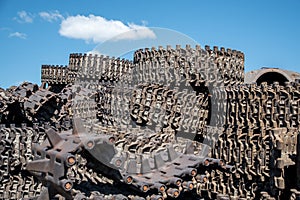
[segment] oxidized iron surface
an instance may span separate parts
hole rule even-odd
[[[0,152],[1,156],[0,169],[0,199],[7,199],[174,199],[300,199],[300,169],[298,136],[300,125],[300,85],[295,74],[290,76],[277,69],[268,69],[264,72],[252,72],[246,76],[247,85],[244,81],[244,54],[235,50],[206,46],[202,50],[199,45],[192,49],[188,44],[185,48],[163,47],[135,51],[133,61],[96,55],[70,54],[69,66],[42,66],[42,86],[24,82],[19,86],[0,91]],[[278,74],[277,78],[286,77],[268,84],[262,75],[270,72]]]

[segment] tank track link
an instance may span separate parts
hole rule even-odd
[[[78,173],[79,167],[72,167],[78,163],[83,164],[81,156],[86,158],[85,163],[90,172],[97,172],[94,177],[90,176],[89,179],[96,183],[104,181],[98,177],[100,173],[127,188],[136,191],[134,195],[144,196],[144,198],[150,197],[175,198],[179,197],[181,193],[194,191],[197,195],[200,188],[200,183],[207,174],[206,168],[211,164],[216,166],[209,169],[219,170],[219,174],[229,173],[233,173],[233,167],[224,164],[223,161],[209,158],[205,155],[210,151],[204,148],[196,154],[193,144],[189,140],[185,140],[186,146],[183,153],[176,152],[171,143],[165,148],[160,146],[160,151],[154,152],[153,159],[140,155],[138,160],[125,152],[130,151],[124,148],[119,151],[116,147],[119,140],[111,135],[86,133],[82,122],[76,117],[74,124],[73,134],[71,131],[58,133],[51,129],[46,130],[47,140],[42,145],[33,145],[33,150],[35,159],[27,164],[27,169],[42,179],[42,182],[48,182],[55,191],[68,198],[75,198],[71,195],[79,195],[72,188],[80,189],[80,185],[75,185],[76,174],[84,174]],[[77,181],[85,181],[81,176]],[[82,161],[77,161],[80,157]],[[214,191],[216,196],[218,191]],[[196,170],[203,169],[200,171]]]

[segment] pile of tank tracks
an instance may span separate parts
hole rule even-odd
[[[42,65],[41,85],[26,82],[0,91],[0,182],[0,199],[157,199],[266,199],[300,199],[300,163],[298,139],[300,116],[300,82],[248,84],[244,83],[244,53],[234,50],[207,46],[203,49],[199,46],[192,48],[188,45],[184,48],[177,46],[173,50],[170,46],[138,50],[134,53],[133,61],[100,55],[70,54],[68,66]]]

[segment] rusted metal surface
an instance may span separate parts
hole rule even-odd
[[[99,55],[71,54],[68,66],[42,66],[42,86],[26,82],[19,86],[0,91],[0,152],[1,156],[0,171],[0,199],[8,199],[165,199],[300,199],[299,133],[300,103],[300,85],[297,79],[297,74],[278,69],[264,69],[259,72],[251,72],[244,81],[244,53],[235,50],[205,46],[187,47],[162,47],[137,50],[134,54],[133,61]],[[276,72],[279,78],[276,82],[263,82],[269,72]]]

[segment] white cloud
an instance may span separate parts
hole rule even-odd
[[[20,23],[32,23],[33,21],[33,15],[30,13],[25,12],[27,11],[21,11],[17,13],[18,17],[15,17],[14,20],[16,20]]]
[[[15,37],[23,39],[26,39],[27,37],[28,36],[24,33],[16,32],[9,34],[9,37]]]
[[[51,22],[59,20],[63,20],[65,18],[58,12],[60,11],[55,10],[57,11],[47,12],[40,12],[39,15],[40,17],[49,22]]]
[[[116,20],[109,20],[104,18],[100,16],[91,15],[87,16],[78,15],[76,16],[70,16],[63,20],[59,31],[60,35],[70,38],[77,39],[82,39],[88,42],[93,41],[91,42],[97,43],[105,41],[114,37],[114,40],[132,40],[148,38],[156,38],[155,33],[147,27],[131,23],[127,25],[120,21]]]
[[[101,51],[95,50],[90,50],[92,51],[87,51],[86,54],[89,55],[90,54],[95,55],[98,54],[96,55],[100,55],[107,56],[105,54],[100,52]]]

